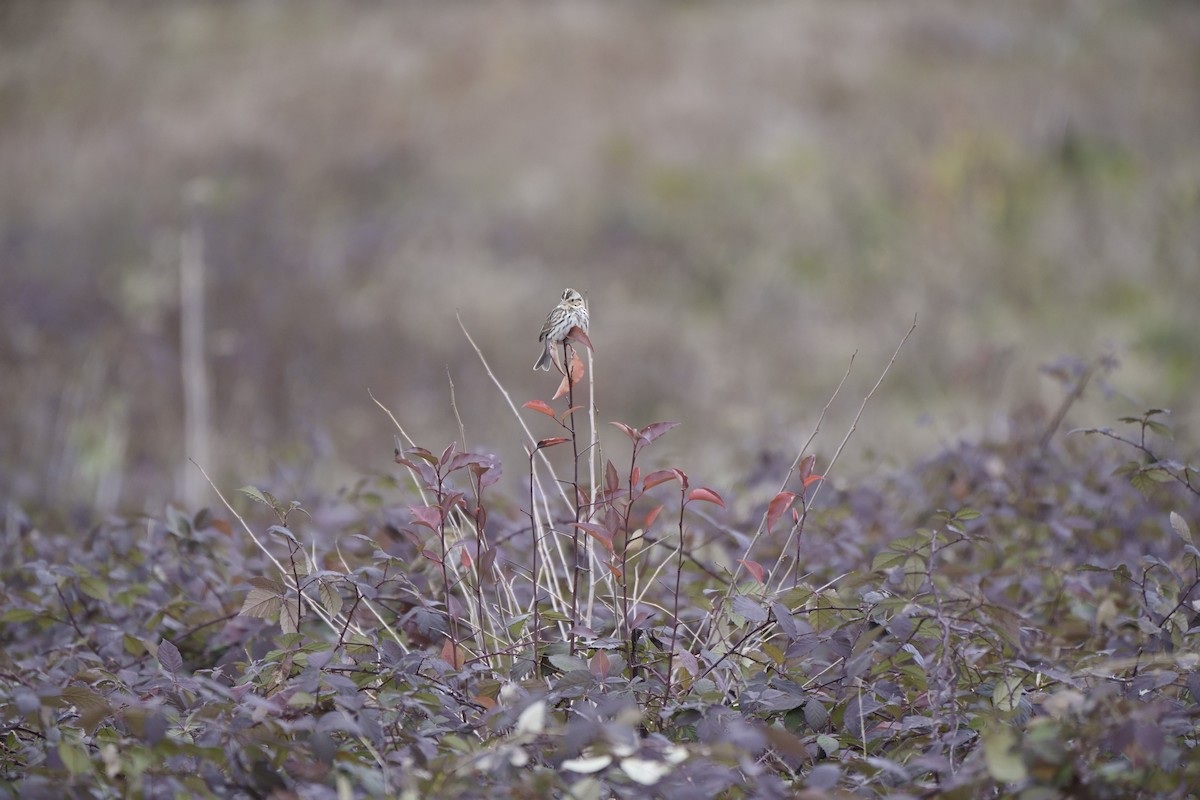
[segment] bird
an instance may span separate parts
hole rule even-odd
[[[586,302],[579,292],[571,288],[563,290],[560,302],[548,315],[539,335],[539,340],[543,345],[543,350],[534,366],[534,370],[549,370],[553,357],[552,348],[562,342],[574,327],[578,327],[586,333],[589,322],[589,315]]]

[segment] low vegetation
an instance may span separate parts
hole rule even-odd
[[[369,479],[310,508],[251,486],[216,511],[167,508],[161,518],[110,518],[88,527],[41,527],[12,505],[5,512],[0,639],[0,795],[28,797],[778,798],[897,797],[1189,797],[1200,780],[1198,748],[1200,555],[1192,538],[1200,516],[1200,469],[1172,458],[1167,413],[1152,409],[1111,429],[1061,430],[1062,416],[1015,424],[1007,441],[959,445],[900,473],[834,480],[836,459],[803,452],[734,488],[712,488],[677,466],[655,464],[655,446],[678,423],[614,424],[625,436],[621,451],[600,454],[583,359],[573,352],[557,398],[528,401],[516,414],[528,437],[528,462],[502,465],[525,475],[498,485],[502,464],[492,455],[396,437],[396,473]],[[1067,409],[1101,365],[1060,365]]]

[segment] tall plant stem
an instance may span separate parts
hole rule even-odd
[[[579,603],[579,591],[582,568],[579,544],[579,528],[578,524],[581,520],[581,502],[579,484],[579,453],[574,414],[574,381],[568,359],[568,344],[565,338],[562,343],[563,353],[563,362],[568,388],[568,419],[573,457],[573,479],[572,484],[573,494],[574,523],[571,536],[573,565],[571,585],[571,615],[569,633],[569,653],[573,656],[576,652],[577,642],[576,631]]]

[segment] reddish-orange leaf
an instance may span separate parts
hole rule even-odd
[[[552,418],[556,418],[556,415],[552,408],[545,402],[540,400],[532,400],[525,403],[522,407],[542,413]]]
[[[573,348],[569,348],[568,366],[565,372],[560,368],[563,378],[552,399],[558,399],[569,394],[572,386],[578,385],[585,372],[585,364]]]
[[[635,487],[639,484],[641,473],[640,467],[635,466],[631,474],[631,482]]]
[[[622,573],[620,569],[616,566],[615,561],[611,562],[606,562],[605,566],[609,568],[611,573],[617,578],[619,579],[622,577]]]
[[[767,532],[771,533],[774,525],[792,504],[796,500],[796,495],[791,492],[783,491],[776,495],[769,504],[766,519]]]
[[[563,412],[563,414],[557,419],[565,426],[567,418],[571,416],[574,412],[582,408],[582,405],[575,405]]]
[[[590,350],[594,350],[587,333],[577,326],[574,326],[568,333],[568,338],[579,342],[583,344]]]
[[[494,699],[486,696],[478,695],[472,698],[474,703],[489,710],[494,709],[497,705],[497,701]]]
[[[680,474],[675,470],[661,470],[650,473],[646,477],[643,486],[647,490],[661,484],[678,478]]]
[[[469,570],[472,564],[472,558],[465,548],[460,551],[460,562],[462,567]]]
[[[803,482],[803,486],[807,487],[813,483],[823,480],[824,478],[822,475],[813,474],[804,478]]]
[[[570,441],[570,439],[565,437],[553,437],[541,440],[537,444],[536,449],[540,450],[549,447]]]
[[[717,492],[707,487],[700,487],[690,491],[687,499],[690,501],[695,500],[699,500],[716,504],[724,508],[725,506],[724,502]]]
[[[742,564],[747,570],[760,584],[764,584],[764,569],[762,565],[757,562],[749,560],[743,560],[739,559],[738,563]]]
[[[452,666],[456,669],[461,669],[465,661],[465,655],[461,648],[455,648],[451,640],[447,638],[441,651],[441,656],[444,661]]]
[[[815,464],[816,456],[814,455],[807,455],[801,462],[798,468],[798,474],[802,481],[811,475]]]
[[[570,353],[569,371],[572,384],[577,384],[581,379],[585,373],[585,365],[582,359],[572,347]]]
[[[660,504],[650,511],[646,518],[644,525],[646,529],[650,528],[656,518],[665,506]]]
[[[595,523],[572,523],[572,525],[584,531],[598,540],[603,544],[610,553],[614,552],[611,533],[597,524]]]
[[[671,471],[679,481],[683,489],[686,490],[689,485],[689,480],[687,475],[681,470],[677,468],[672,468]]]

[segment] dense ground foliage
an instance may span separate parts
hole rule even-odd
[[[808,456],[726,491],[702,487],[679,469],[642,470],[670,423],[625,427],[630,449],[607,460],[593,482],[573,413],[533,400],[523,413],[528,426],[551,434],[531,444],[525,498],[494,495],[501,464],[491,455],[397,445],[398,470],[307,508],[248,486],[237,503],[247,514],[167,509],[161,518],[111,518],[86,529],[37,525],[12,504],[5,510],[0,648],[0,795],[28,797],[717,797],[1190,797],[1200,780],[1197,740],[1200,713],[1200,556],[1191,537],[1200,527],[1200,482],[1193,466],[1161,457],[1167,416],[1155,411],[1113,429],[1054,435],[1055,422],[1017,425],[1009,441],[955,447],[902,473],[837,484]]]

